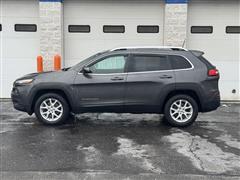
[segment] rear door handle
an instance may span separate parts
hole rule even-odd
[[[162,79],[167,79],[174,78],[172,76],[168,75],[163,75],[159,77]]]
[[[124,80],[124,78],[122,77],[114,77],[110,79],[113,81]]]

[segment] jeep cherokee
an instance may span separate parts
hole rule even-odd
[[[51,125],[66,122],[70,113],[101,112],[128,113],[153,113],[164,114],[167,121],[173,126],[186,126],[192,124],[196,119],[199,112],[206,112],[214,110],[220,105],[220,95],[218,87],[219,73],[215,66],[203,57],[204,52],[193,50],[187,50],[183,48],[173,47],[122,47],[102,52],[92,56],[72,67],[63,69],[61,71],[37,73],[29,74],[21,78],[17,79],[14,83],[11,96],[15,109],[26,112],[30,115],[34,113],[39,121],[45,124]]]

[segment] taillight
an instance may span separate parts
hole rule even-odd
[[[210,69],[208,72],[208,76],[218,76],[219,75],[219,71],[216,69]]]

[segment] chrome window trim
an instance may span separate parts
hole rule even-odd
[[[157,49],[181,49],[187,51],[189,51],[185,48],[176,46],[122,46],[124,47],[120,47],[114,48],[110,50],[111,52],[114,51],[124,49],[130,49],[128,50],[135,49],[152,49],[150,48]]]
[[[190,63],[191,67],[192,68],[176,69],[165,70],[149,71],[133,72],[116,73],[101,74],[91,73],[89,74],[95,76],[101,75],[99,76],[105,75],[103,76],[110,75],[108,76],[117,75],[126,75],[131,74],[129,75],[134,74],[145,74],[152,73],[167,72],[172,72],[170,71],[174,72],[183,71],[187,71],[191,70],[195,68],[191,61],[186,57],[182,55],[172,55],[172,56],[176,56],[180,56],[187,60]],[[78,72],[78,74],[83,74],[82,72]],[[90,63],[87,65],[85,66],[88,66],[90,64],[92,64]],[[170,54],[166,56],[171,56]]]

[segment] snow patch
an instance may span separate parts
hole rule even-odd
[[[149,155],[150,152],[152,154],[151,150],[152,148],[148,145],[139,145],[132,140],[125,138],[118,137],[117,142],[118,140],[119,146],[119,148],[117,152],[112,155],[115,156],[122,156],[127,159],[130,163],[142,168],[142,169],[156,173],[162,173],[162,171],[159,167],[155,167],[153,163],[150,159],[150,157],[154,157],[154,155]]]
[[[207,139],[199,137],[200,136],[193,136],[187,132],[181,131],[179,129],[179,132],[173,133],[171,135],[163,137],[163,140],[172,143],[171,147],[184,156],[187,156],[195,167],[203,171],[210,173],[214,173],[219,174],[224,173],[228,171],[240,171],[240,157],[232,153],[226,152],[225,152],[215,144],[207,141]]]
[[[235,148],[240,149],[240,141],[239,143],[238,139],[235,138],[228,134],[225,134],[221,135],[215,139],[222,141],[229,146]]]
[[[88,166],[93,166],[101,164],[102,160],[101,159],[101,152],[93,146],[85,147],[81,146],[83,145],[78,145],[77,149],[78,151],[82,151],[84,153],[85,157],[85,162],[86,162]]]

